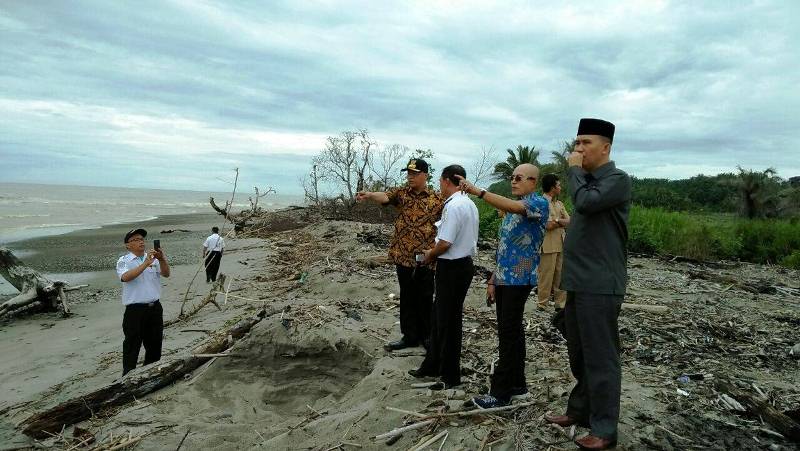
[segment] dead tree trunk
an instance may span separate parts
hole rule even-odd
[[[59,281],[52,281],[35,270],[23,264],[9,249],[0,247],[0,275],[21,293],[0,305],[0,317],[17,310],[38,302],[46,309],[56,310],[60,305],[63,309],[65,316],[70,313],[66,303],[66,292],[70,289],[65,287],[67,282]]]
[[[235,341],[249,332],[252,327],[263,319],[281,311],[276,308],[268,309],[264,308],[256,315],[239,321],[227,331],[212,338],[194,349],[190,355],[177,358],[168,362],[157,362],[133,371],[118,381],[87,394],[75,397],[52,408],[29,417],[20,424],[25,434],[35,438],[46,438],[52,434],[60,432],[62,428],[90,418],[104,409],[125,404],[166,386],[180,379],[186,374],[194,370],[211,358],[206,355],[219,353],[231,347]]]

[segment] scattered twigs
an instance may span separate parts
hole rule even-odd
[[[369,411],[365,411],[358,419],[349,426],[345,432],[342,437],[342,440],[346,440],[349,433],[352,428],[366,417],[369,413]]]
[[[438,434],[417,446],[410,451],[419,451],[423,450],[429,446],[432,445],[448,435],[448,430],[443,430]]]
[[[201,310],[206,305],[210,303],[216,306],[221,312],[221,307],[216,301],[216,296],[221,292],[226,280],[226,276],[220,273],[217,279],[212,286],[209,292],[200,303],[199,303],[190,311],[184,314],[183,311],[183,304],[181,311],[177,317],[171,320],[164,322],[164,327],[168,327],[179,322],[181,322],[192,316]]]
[[[391,431],[373,437],[374,440],[384,440],[404,433],[410,431],[422,428],[433,423],[436,419],[430,419],[403,427],[397,428]]]
[[[792,419],[785,415],[767,402],[761,400],[743,391],[731,382],[724,379],[717,379],[716,384],[717,388],[726,393],[738,401],[751,415],[762,418],[765,421],[770,424],[779,432],[788,438],[796,442],[800,442],[800,425]]]
[[[181,447],[188,436],[191,430],[191,428],[189,428],[179,443],[176,449],[176,451],[180,451]]]
[[[386,410],[392,411],[421,418],[425,418],[429,417],[427,415],[416,412],[401,409],[389,406],[388,407],[387,405]]]

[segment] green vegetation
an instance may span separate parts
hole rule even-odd
[[[629,249],[634,252],[669,254],[680,255],[705,260],[723,259],[740,260],[761,263],[779,263],[789,267],[800,268],[800,223],[796,220],[750,220],[727,215],[694,214],[675,212],[669,212],[659,208],[647,208],[634,206],[631,211],[629,226]]]
[[[778,263],[791,268],[800,269],[800,221],[771,219],[750,220],[727,214],[712,214],[672,212],[659,208],[647,208],[633,205],[629,220],[629,251],[650,254],[670,254],[705,260],[739,260],[760,263]],[[481,199],[474,199],[480,215],[480,238],[497,238],[502,219],[495,209]]]

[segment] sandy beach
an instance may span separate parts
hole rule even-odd
[[[67,280],[71,285],[90,284],[85,288],[71,293],[69,299],[74,316],[65,319],[56,313],[40,313],[0,322],[0,355],[4,356],[0,369],[0,409],[18,403],[35,401],[49,396],[76,392],[114,379],[120,375],[122,334],[121,323],[124,308],[120,301],[121,285],[117,279],[114,268],[117,258],[125,253],[122,237],[131,228],[141,226],[148,230],[148,241],[159,238],[172,266],[172,277],[163,279],[163,299],[165,320],[177,315],[186,290],[200,267],[202,244],[212,225],[222,225],[214,214],[166,216],[139,224],[122,224],[11,243],[9,247],[27,264],[54,279]],[[260,240],[232,240],[219,272],[243,278],[249,277],[254,268],[238,262],[249,260]],[[175,333],[164,340],[164,355],[168,356],[197,339],[197,334]],[[189,295],[189,303],[207,294],[209,289],[202,272],[197,276]],[[0,429],[0,447],[16,443],[5,422]],[[212,320],[208,326],[215,327],[231,318],[234,312],[224,312]],[[5,299],[15,290],[3,279]],[[160,233],[176,229],[189,230],[185,232]]]
[[[402,434],[394,448],[408,449],[446,431],[428,449],[458,450],[574,449],[568,430],[543,424],[544,413],[563,411],[572,383],[564,341],[549,324],[550,313],[536,310],[531,298],[525,315],[527,348],[526,373],[531,395],[509,413],[479,414],[466,401],[485,390],[497,350],[494,311],[486,306],[482,274],[477,273],[465,304],[461,387],[440,392],[417,387],[407,371],[418,366],[424,356],[422,348],[387,354],[381,345],[399,335],[397,285],[393,268],[384,258],[391,225],[308,219],[301,210],[293,220],[281,220],[281,232],[262,234],[262,238],[231,238],[221,269],[232,278],[227,296],[217,295],[221,310],[209,305],[189,319],[165,329],[163,363],[185,355],[215,332],[266,307],[272,311],[223,356],[215,357],[174,384],[122,406],[98,412],[78,426],[91,432],[99,446],[130,436],[136,449],[253,449],[284,450],[387,449],[386,439],[374,438],[406,424],[432,419],[425,427]],[[777,289],[756,295],[739,286],[689,277],[694,265],[648,258],[630,259],[631,282],[626,302],[667,308],[662,313],[624,310],[619,322],[623,344],[623,392],[619,449],[683,449],[689,441],[704,449],[762,449],[764,445],[793,446],[768,424],[755,425],[748,417],[724,407],[716,380],[721,376],[751,381],[787,412],[799,408],[797,360],[788,352],[795,343],[800,305],[797,271],[745,264],[732,265],[721,271],[749,284],[760,280]],[[76,445],[71,425],[55,437],[37,443],[14,426],[35,413],[113,382],[121,374],[121,309],[118,286],[93,287],[73,297],[75,315],[37,314],[3,322],[0,334],[1,450],[45,445],[64,450]],[[197,246],[210,223],[195,217],[182,223],[173,218],[153,228],[186,228],[193,231],[169,242],[177,262],[173,276],[165,282],[165,320],[177,314],[183,294],[197,267]],[[491,248],[484,248],[475,261],[482,270],[491,269]],[[209,286],[196,282],[190,297],[194,303],[208,293]],[[675,379],[686,373],[709,375],[685,385]],[[91,242],[90,235],[60,237],[64,243]],[[109,244],[98,251],[114,254],[112,239],[122,229],[109,233]],[[31,243],[19,243],[20,248],[46,250]]]

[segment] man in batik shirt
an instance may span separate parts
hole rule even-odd
[[[402,171],[407,173],[407,185],[384,192],[359,192],[356,197],[357,201],[371,201],[386,205],[392,205],[400,211],[395,221],[395,230],[389,249],[389,258],[395,263],[400,290],[400,325],[402,336],[399,340],[385,344],[385,350],[390,351],[426,344],[429,338],[434,287],[434,275],[435,263],[424,265],[417,261],[416,254],[422,254],[422,250],[433,248],[437,231],[434,223],[439,220],[443,206],[443,198],[428,186],[428,163],[421,159],[411,159]]]

